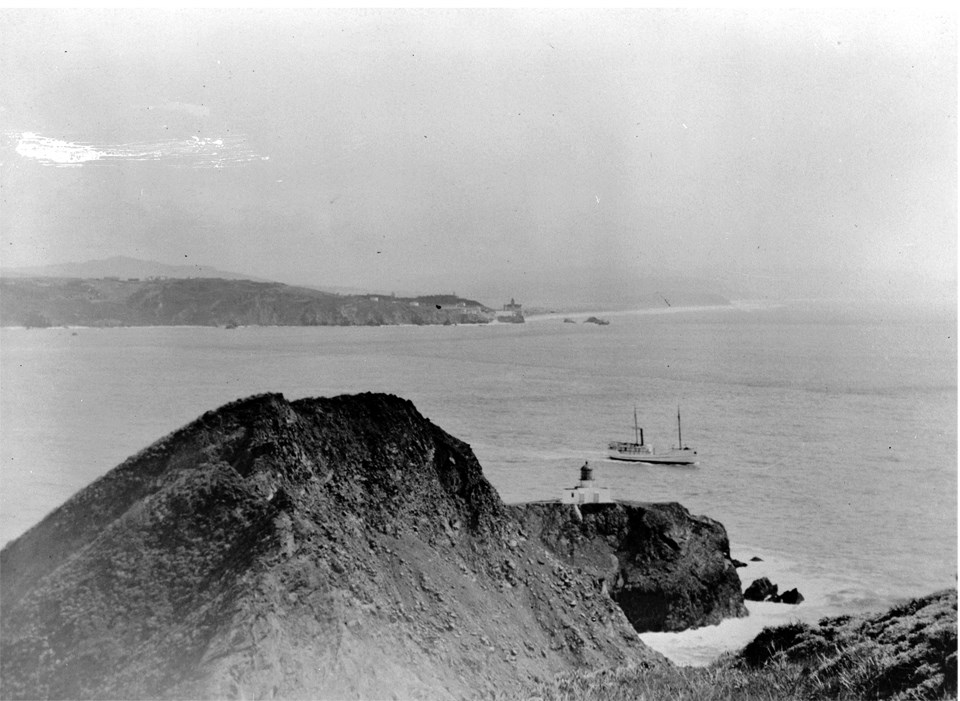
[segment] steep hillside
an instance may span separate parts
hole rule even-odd
[[[384,394],[287,401],[280,395],[260,395],[216,409],[137,454],[71,498],[39,524],[0,551],[1,694],[7,698],[414,698],[449,698],[521,693],[564,672],[622,665],[653,667],[667,663],[644,645],[609,592],[612,586],[554,547],[573,512],[560,504],[534,507],[529,518],[502,503],[469,447],[421,416],[410,402]],[[657,510],[635,512],[623,509],[617,533],[627,543],[630,531]],[[646,559],[647,574],[659,567],[655,557]],[[706,551],[717,545],[711,534],[701,545]],[[664,517],[665,536],[677,524]]]
[[[12,278],[0,280],[0,324],[7,326],[129,326],[152,325],[355,325],[483,323],[493,319],[492,313],[477,302],[446,296],[443,303],[424,302],[419,298],[401,298],[366,295],[345,296],[277,283],[213,278],[128,280],[113,279]]]

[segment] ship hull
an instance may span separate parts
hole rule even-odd
[[[648,446],[626,444],[622,447],[611,446],[608,452],[608,457],[613,460],[656,464],[679,465],[694,465],[697,461],[697,452],[688,449],[680,450],[674,450],[664,453],[657,454]]]

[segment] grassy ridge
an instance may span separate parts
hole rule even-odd
[[[955,699],[957,695],[957,591],[948,590],[907,602],[880,615],[823,619],[815,626],[799,623],[766,629],[740,653],[727,655],[708,667],[631,667],[570,676],[542,687],[539,694],[533,697],[545,701],[601,700],[606,701],[728,701],[751,698],[760,701],[886,699]]]

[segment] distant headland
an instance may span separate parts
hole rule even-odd
[[[559,314],[606,313],[616,310],[658,309],[729,306],[730,292],[703,280],[605,272],[599,280],[586,273],[555,276],[505,277],[498,271],[491,271],[489,280],[474,280],[470,296],[432,292],[446,286],[437,277],[421,276],[423,284],[395,292],[309,283],[281,282],[198,264],[174,265],[120,256],[105,259],[25,268],[0,267],[0,325],[33,327],[80,326],[104,327],[176,325],[193,326],[354,326],[512,323]]]
[[[147,278],[106,276],[98,278],[16,277],[0,279],[0,325],[33,327],[70,326],[102,327],[175,325],[236,327],[241,326],[347,326],[483,324],[499,321],[515,323],[524,321],[521,305],[512,300],[497,311],[477,301],[450,294],[438,294],[410,297],[376,294],[344,295],[274,282],[216,278],[173,278],[154,276]]]

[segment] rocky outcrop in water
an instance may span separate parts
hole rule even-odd
[[[779,587],[764,576],[753,581],[744,592],[744,599],[751,601],[764,601],[771,597],[777,596]]]
[[[795,605],[802,603],[805,599],[805,598],[795,587],[778,595],[770,600],[776,603],[781,603]]]
[[[421,416],[410,402],[387,395],[363,395],[293,401],[272,393],[241,400],[209,413],[132,457],[83,490],[0,552],[0,630],[0,694],[6,698],[421,698],[517,695],[562,672],[620,665],[658,666],[666,662],[640,642],[617,600],[634,622],[650,607],[669,629],[719,620],[720,608],[703,606],[702,587],[690,589],[687,608],[662,604],[684,596],[677,572],[708,578],[727,553],[712,521],[689,517],[679,505],[585,509],[583,523],[571,526],[562,506],[506,507],[487,480],[470,448]],[[698,569],[693,560],[699,552],[710,561]]]
[[[752,601],[765,601],[775,603],[781,603],[795,605],[802,603],[805,599],[801,593],[795,588],[779,593],[779,585],[772,583],[766,576],[755,580],[748,586],[743,595],[744,599]]]

